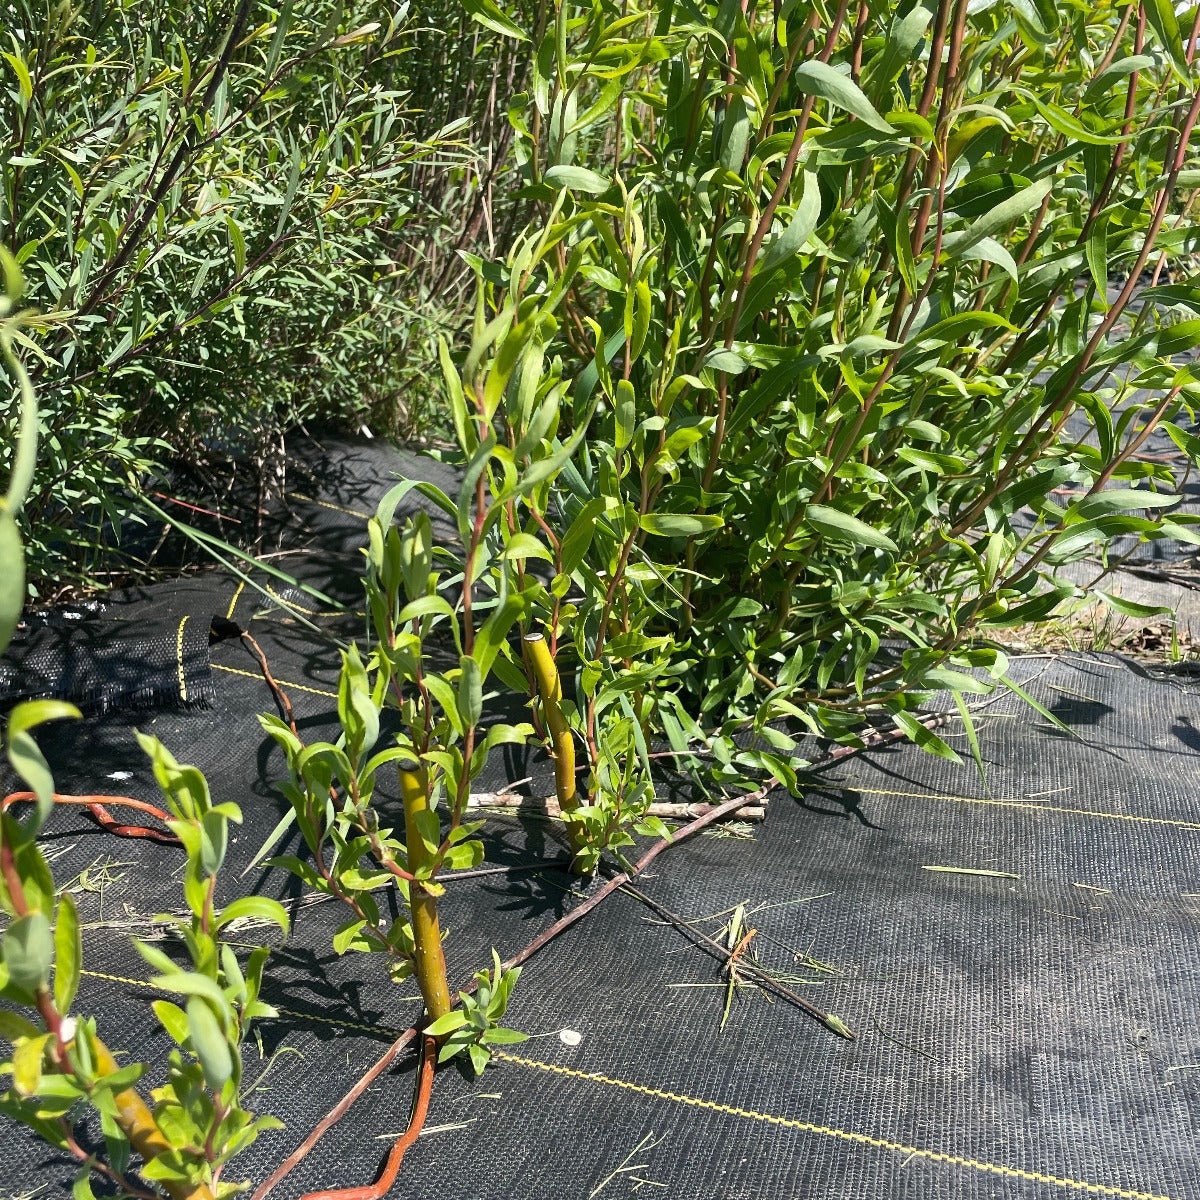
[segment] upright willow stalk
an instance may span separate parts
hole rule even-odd
[[[401,797],[404,809],[409,868],[416,878],[408,885],[414,944],[414,971],[429,1017],[434,1020],[445,1016],[452,1009],[436,899],[422,875],[436,866],[435,855],[430,853],[422,838],[421,825],[432,813],[429,800],[429,781],[427,773],[418,762],[402,762],[398,770]]]
[[[525,652],[532,670],[541,702],[543,715],[552,746],[554,759],[557,797],[561,810],[568,813],[577,808],[575,748],[573,735],[563,711],[561,679],[554,659],[543,634],[534,632],[524,635]]]

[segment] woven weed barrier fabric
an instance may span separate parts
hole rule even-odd
[[[1196,850],[1200,826],[1193,785],[1200,703],[1192,692],[1141,677],[1114,659],[1022,662],[1028,685],[1079,736],[1065,737],[1014,701],[997,704],[980,720],[987,779],[905,747],[849,761],[812,779],[802,802],[777,799],[753,837],[706,835],[663,854],[639,886],[658,903],[713,933],[744,902],[762,963],[856,1030],[856,1042],[844,1042],[785,1003],[745,987],[721,1029],[721,966],[635,899],[618,892],[528,964],[509,1010],[513,1024],[535,1035],[474,1081],[449,1068],[438,1077],[427,1133],[408,1156],[395,1196],[476,1197],[624,1196],[639,1192],[711,1197],[1036,1196],[1200,1197],[1196,1132],[1200,1103]],[[247,1051],[257,1104],[287,1121],[236,1162],[231,1178],[262,1179],[419,1011],[412,989],[383,982],[371,959],[338,959],[328,943],[341,917],[332,904],[305,904],[280,872],[253,872],[239,883],[292,902],[296,929],[271,959],[269,996],[282,1010]],[[80,999],[113,1044],[151,1062],[167,1049],[149,1017],[146,972],[128,937],[165,937],[154,916],[178,908],[177,851],[113,838],[58,813],[47,842],[57,877],[80,894],[87,970]],[[227,897],[281,810],[270,786],[279,762],[248,721],[264,690],[250,676],[217,674],[217,706],[141,722],[209,772],[215,796],[239,800],[247,814],[224,879]],[[573,902],[567,877],[547,871],[452,883],[443,906],[452,976],[464,982],[494,944],[503,955],[520,947]],[[408,1114],[411,1061],[381,1078],[275,1194],[368,1181]],[[112,715],[55,733],[50,750],[64,785],[76,788],[106,768],[131,772],[129,794],[152,797],[148,775],[130,744],[129,727]],[[59,1195],[70,1167],[14,1130],[0,1180],[13,1195],[38,1184]],[[488,862],[515,864],[556,852],[556,827],[502,817],[489,822]],[[295,696],[301,723],[314,733],[329,727],[329,702],[314,688]]]
[[[31,615],[22,623],[0,666],[0,705],[49,696],[70,701],[88,711],[104,711],[114,707],[159,708],[210,704],[213,698],[209,673],[210,612],[213,590],[212,583],[183,580],[153,590],[133,589],[109,595],[104,601]]]
[[[1072,732],[1064,733],[1012,696],[978,716],[986,774],[900,746],[849,759],[809,776],[799,801],[776,794],[764,824],[715,830],[665,851],[636,885],[657,907],[618,891],[532,959],[515,990],[508,1022],[535,1036],[506,1049],[478,1080],[450,1066],[438,1073],[426,1132],[407,1156],[392,1196],[446,1200],[671,1196],[783,1200],[1101,1196],[1200,1200],[1200,801],[1200,695],[1106,657],[1020,660],[1016,675]],[[281,756],[254,721],[272,702],[252,654],[236,636],[209,646],[209,706],[110,707],[50,728],[42,740],[61,790],[158,798],[132,730],[143,729],[207,773],[215,799],[239,802],[246,817],[231,845],[220,901],[246,890],[278,897],[291,909],[294,931],[271,955],[266,996],[280,1011],[245,1049],[251,1106],[286,1122],[233,1162],[225,1178],[261,1182],[420,1012],[413,986],[390,984],[376,958],[335,955],[329,940],[344,918],[334,902],[307,900],[289,875],[249,865],[284,811]],[[158,1084],[169,1043],[153,1021],[148,969],[130,945],[134,935],[178,952],[160,915],[181,910],[178,850],[109,836],[73,809],[54,813],[44,844],[57,880],[79,898],[86,968],[76,1010],[95,1014],[107,1043],[150,1066],[143,1089]],[[333,735],[338,637],[362,626],[344,577],[360,520],[329,505],[367,510],[390,481],[382,468],[351,498],[336,490],[306,493],[303,577],[322,591],[342,587],[346,612],[258,591],[217,575],[197,582],[211,614],[249,629],[262,645],[308,739]],[[464,984],[490,955],[516,952],[580,899],[580,887],[558,868],[515,869],[562,856],[562,828],[529,815],[495,815],[485,828],[488,863],[511,871],[449,883],[442,909],[451,979]],[[272,1195],[291,1200],[312,1189],[367,1184],[408,1117],[414,1073],[411,1054],[384,1074]],[[839,1016],[858,1036],[846,1042],[780,998],[743,983],[722,1026],[727,980],[720,963],[661,915],[663,909],[716,937],[742,904],[757,961],[798,993]],[[0,1198],[69,1195],[74,1166],[15,1127],[3,1127]],[[497,759],[489,788],[525,778],[535,795],[549,785],[545,757],[533,750]],[[245,947],[275,935],[244,926],[231,933]],[[385,821],[400,815],[386,788],[379,799]],[[146,588],[148,606],[171,597]]]

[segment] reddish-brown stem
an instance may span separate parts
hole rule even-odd
[[[1172,388],[1156,407],[1143,427],[1101,473],[1086,493],[1083,499],[1089,498],[1097,494],[1105,487],[1119,467],[1141,447],[1157,427],[1166,411],[1177,398],[1182,389],[1181,385]],[[1069,531],[1069,527],[1065,527],[1060,523],[1057,530],[1051,531],[1037,551],[1022,562],[1019,568],[1003,582],[1002,587],[1010,588],[1037,567],[1054,548],[1056,533]]]
[[[300,1200],[381,1200],[393,1187],[406,1152],[416,1141],[424,1127],[430,1103],[435,1072],[437,1041],[432,1037],[426,1036],[423,1041],[423,1050],[418,1072],[418,1082],[416,1098],[408,1129],[392,1146],[382,1171],[374,1184],[363,1187],[337,1189],[307,1193]]]
[[[93,818],[108,832],[118,836],[151,840],[167,845],[179,846],[179,839],[168,830],[161,830],[146,826],[118,824],[107,810],[107,806],[127,807],[154,817],[165,826],[172,818],[161,809],[149,803],[128,797],[107,795],[77,795],[53,793],[53,802],[57,804],[86,807]],[[37,801],[36,793],[29,791],[12,792],[0,801],[0,811],[5,811],[14,804]]]
[[[953,524],[952,535],[960,534],[970,528],[986,509],[992,498],[1000,493],[1024,462],[1026,456],[1043,430],[1046,422],[1062,399],[1070,395],[1084,377],[1098,348],[1123,313],[1136,289],[1139,276],[1149,258],[1162,225],[1200,112],[1200,93],[1198,91],[1181,124],[1176,142],[1168,147],[1164,160],[1166,178],[1157,198],[1148,229],[1136,259],[1118,296],[1097,327],[1066,382],[1050,397],[1014,452],[986,492]]]

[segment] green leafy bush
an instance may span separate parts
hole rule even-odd
[[[1191,357],[1200,339],[1200,291],[1189,263],[1200,239],[1186,202],[1200,173],[1190,145],[1200,106],[1193,56],[1197,10],[1186,12],[1187,40],[1169,3],[1077,5],[929,0],[826,6],[686,3],[555,5],[536,29],[474,0],[478,20],[534,42],[531,87],[510,105],[526,193],[539,212],[504,261],[479,262],[480,304],[473,345],[448,385],[468,478],[488,477],[509,507],[504,534],[550,562],[551,581],[529,591],[533,627],[543,624],[575,686],[570,714],[596,773],[605,756],[606,720],[625,721],[644,764],[649,737],[665,734],[679,757],[702,742],[708,777],[725,782],[765,769],[793,783],[777,721],[846,741],[870,718],[892,722],[936,754],[956,755],[911,714],[928,692],[979,693],[1006,675],[1006,657],[991,639],[1010,626],[1043,620],[1080,590],[1061,568],[1125,535],[1200,541],[1195,517],[1171,513],[1177,486],[1171,465],[1138,453],[1159,425],[1193,458],[1199,444],[1188,428],[1200,390]],[[752,728],[761,736],[754,749],[732,736]]]
[[[243,964],[220,933],[235,919],[253,917],[287,930],[287,917],[278,901],[256,896],[237,898],[221,911],[214,902],[217,875],[226,855],[229,823],[242,820],[236,804],[212,802],[203,775],[194,767],[180,765],[155,738],[140,737],[170,810],[169,827],[187,853],[182,889],[189,916],[175,921],[188,956],[188,970],[152,944],[134,943],[158,974],[152,981],[160,989],[183,996],[186,1009],[163,999],[154,1002],[154,1012],[179,1049],[170,1051],[166,1082],[154,1092],[152,1110],[135,1087],[147,1067],[142,1063],[119,1064],[100,1036],[97,1019],[76,1010],[83,963],[81,928],[73,895],[57,889],[37,839],[56,801],[50,770],[31,733],[46,721],[80,717],[74,706],[54,699],[19,704],[6,716],[5,739],[10,765],[28,786],[34,812],[21,821],[10,811],[0,812],[0,910],[5,915],[0,940],[0,1036],[12,1051],[0,1059],[0,1074],[9,1084],[0,1095],[0,1113],[24,1124],[80,1165],[73,1195],[90,1200],[95,1175],[124,1195],[150,1196],[127,1175],[132,1153],[142,1160],[137,1170],[173,1200],[215,1200],[240,1190],[220,1177],[229,1161],[277,1120],[255,1116],[243,1107],[241,1043],[253,1020],[276,1013],[258,998],[269,948],[255,946]],[[14,520],[32,479],[37,439],[36,396],[11,344],[28,318],[17,306],[23,280],[10,256],[0,250],[4,289],[0,296],[0,355],[20,394],[19,433],[14,469],[0,507],[0,652],[6,649],[23,602],[23,550]],[[98,1118],[107,1148],[103,1159],[83,1147],[73,1125],[84,1106]]]
[[[144,1063],[119,1064],[101,1038],[97,1018],[74,1011],[84,955],[76,903],[69,892],[58,893],[36,838],[53,805],[53,782],[29,731],[44,721],[80,716],[72,706],[56,701],[35,701],[15,707],[6,726],[10,761],[38,796],[34,814],[22,822],[9,813],[0,815],[0,907],[8,917],[0,944],[0,998],[17,1007],[0,1009],[0,1037],[12,1046],[0,1065],[10,1085],[0,1096],[0,1113],[24,1124],[80,1164],[75,1196],[89,1200],[93,1173],[103,1176],[125,1194],[145,1194],[127,1178],[132,1153],[142,1160],[136,1169],[175,1200],[212,1200],[238,1189],[219,1182],[226,1165],[264,1130],[281,1125],[274,1117],[256,1117],[243,1106],[241,1044],[255,1019],[277,1014],[258,998],[269,948],[256,946],[243,963],[220,933],[235,919],[252,916],[287,929],[287,918],[279,902],[263,897],[241,897],[220,910],[214,904],[215,879],[225,856],[229,823],[242,820],[236,804],[212,804],[203,776],[194,767],[182,766],[153,738],[141,738],[172,814],[171,829],[185,847],[184,895],[190,916],[177,922],[190,961],[186,969],[152,943],[134,943],[157,973],[150,981],[159,989],[181,995],[185,1008],[162,998],[153,1002],[155,1014],[178,1048],[170,1052],[165,1083],[152,1093],[149,1107],[134,1086],[147,1070]],[[83,1149],[73,1130],[82,1105],[98,1116],[108,1151],[102,1160]]]
[[[277,466],[282,434],[304,418],[357,421],[401,380],[402,320],[411,310],[405,227],[413,217],[412,165],[435,150],[445,172],[468,158],[453,133],[428,129],[411,106],[406,54],[411,42],[404,7],[322,0],[312,4],[200,3],[51,5],[19,1],[7,6],[0,83],[0,238],[12,249],[29,283],[29,302],[44,314],[25,334],[26,357],[41,397],[45,462],[26,508],[31,574],[43,581],[107,567],[113,535],[149,465],[174,457],[199,467],[222,463],[231,451]]]
[[[474,868],[482,861],[481,822],[466,820],[472,788],[496,747],[524,743],[533,731],[531,725],[482,724],[485,694],[508,633],[524,609],[524,595],[509,586],[510,567],[502,561],[490,562],[481,528],[492,523],[486,492],[475,492],[459,512],[468,558],[465,603],[456,610],[445,594],[457,579],[436,568],[431,520],[423,511],[398,528],[392,520],[396,505],[412,485],[401,484],[384,498],[369,525],[366,594],[372,636],[364,654],[355,645],[343,654],[338,689],[339,738],[336,742],[303,742],[294,722],[266,715],[261,723],[285,753],[289,777],[283,789],[291,807],[268,846],[293,822],[304,839],[312,861],[289,855],[271,861],[345,906],[349,917],[333,938],[334,950],[382,956],[394,981],[415,978],[424,1001],[429,1033],[443,1040],[440,1061],[466,1051],[478,1071],[488,1062],[490,1042],[522,1040],[521,1034],[498,1027],[519,970],[504,970],[496,959],[494,977],[484,971],[454,1011],[443,952],[437,900],[445,888],[436,879],[445,869]],[[403,809],[403,830],[384,827],[373,797],[381,772],[397,776]],[[471,600],[480,577],[497,588],[498,604],[476,607]],[[396,888],[399,916],[385,917],[376,895],[384,887]],[[380,719],[386,709],[398,717],[398,729],[385,734]],[[452,501],[430,485],[422,488],[451,512]],[[449,634],[456,654],[447,657],[443,638],[430,637]]]

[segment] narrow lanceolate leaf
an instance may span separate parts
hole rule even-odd
[[[1175,0],[1146,0],[1144,7],[1146,17],[1177,70],[1186,76],[1188,72],[1187,64],[1185,59],[1182,35],[1175,7]]]
[[[55,956],[54,989],[55,1003],[60,1015],[67,1015],[77,991],[81,972],[82,947],[76,905],[70,893],[64,891],[58,905],[54,937]]]
[[[749,285],[743,309],[741,327],[746,327],[755,317],[772,303],[778,293],[786,287],[789,279],[789,268],[817,228],[821,210],[820,187],[816,173],[804,172],[801,178],[801,195],[791,218],[780,232],[770,240],[755,266],[754,275]],[[745,363],[738,357],[732,368],[735,373],[744,369]],[[708,365],[727,370],[709,356]]]
[[[900,711],[892,713],[893,721],[919,748],[938,757],[957,763],[961,763],[961,758],[953,748],[920,721],[907,712]]]
[[[643,530],[653,535],[667,537],[683,537],[696,535],[722,528],[723,518],[716,514],[695,514],[649,513],[641,517],[639,523]]]
[[[1085,249],[1089,270],[1096,287],[1096,297],[1107,309],[1108,267],[1107,238],[1108,214],[1104,213],[1098,218],[1087,241]]]
[[[1043,100],[1031,94],[1030,99],[1039,113],[1055,131],[1072,141],[1088,145],[1102,146],[1119,144],[1128,140],[1132,133],[1102,134],[1091,129],[1078,118],[1059,106]]]
[[[528,35],[492,0],[464,0],[464,7],[474,20],[486,27],[505,36],[522,41],[529,41]]]
[[[17,78],[20,96],[23,102],[27,103],[31,100],[33,93],[32,79],[31,74],[25,62],[19,55],[0,51],[0,57],[7,61]]]
[[[610,181],[588,168],[560,164],[549,168],[543,177],[546,182],[555,187],[598,195],[607,191],[611,185]]]
[[[1108,489],[1086,498],[1071,506],[1068,516],[1085,520],[1116,513],[1133,512],[1141,509],[1171,507],[1180,501],[1179,495],[1131,489]]]
[[[856,517],[823,505],[812,504],[806,509],[805,520],[816,530],[826,536],[840,538],[865,547],[888,550],[894,552],[898,551],[898,546],[886,533],[873,527]]]
[[[930,8],[917,4],[904,16],[894,16],[887,37],[884,48],[871,67],[869,75],[871,89],[877,99],[882,99],[886,88],[902,73],[932,20],[934,15]]]
[[[976,245],[985,238],[1009,232],[1019,222],[1032,216],[1055,184],[1053,175],[1038,180],[1007,198],[984,214],[974,220],[966,229],[947,236],[943,245],[950,256],[961,256],[967,249]]]
[[[1098,590],[1098,595],[1105,604],[1123,615],[1139,619],[1172,614],[1173,610],[1168,606],[1139,603],[1106,591]]]
[[[1136,71],[1145,71],[1154,67],[1156,61],[1148,55],[1133,55],[1118,59],[1095,77],[1088,86],[1084,94],[1085,101],[1090,101]]]
[[[826,100],[856,117],[873,128],[885,134],[894,135],[897,131],[879,114],[863,92],[850,78],[823,62],[814,59],[801,64],[797,69],[794,78],[801,91]]]

